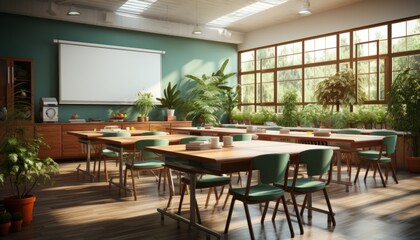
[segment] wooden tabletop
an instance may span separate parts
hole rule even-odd
[[[180,145],[160,146],[148,147],[145,149],[167,156],[189,159],[202,163],[214,170],[219,171],[224,173],[247,170],[249,161],[255,157],[263,154],[276,153],[288,153],[292,155],[295,155],[305,150],[314,149],[338,149],[337,147],[301,144],[269,141],[253,140],[251,141],[242,141],[234,142],[233,147],[223,147],[219,149],[195,150],[186,150],[186,145]]]
[[[102,137],[105,132],[103,131],[68,131],[67,133],[71,135],[78,136],[76,137],[87,139],[92,139],[100,137]],[[142,130],[121,130],[124,131],[130,132],[130,134],[134,136],[139,135],[145,132],[149,132],[148,131]]]
[[[221,128],[215,127],[207,129],[203,127],[199,128],[195,127],[172,127],[171,130],[172,131],[200,133],[205,133],[213,135],[225,135],[238,134],[242,134],[247,133],[246,129],[232,128]]]
[[[154,135],[142,136],[120,137],[97,137],[96,140],[97,142],[113,146],[126,148],[131,147],[139,140],[152,139],[168,139],[171,145],[172,144],[178,144],[181,139],[185,138],[194,137],[194,136],[183,134],[171,134],[169,135]]]
[[[351,145],[351,147],[357,148],[358,147],[364,147],[377,146],[381,144],[384,136],[369,135],[345,134],[337,134],[333,133],[329,136],[314,136],[313,132],[293,132],[282,134],[278,131],[266,131],[266,133],[255,133],[258,135],[259,139],[270,140],[274,138],[288,139],[299,140],[305,140],[329,142],[347,143]]]

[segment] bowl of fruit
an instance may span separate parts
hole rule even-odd
[[[111,116],[113,120],[117,120],[121,121],[127,117],[127,114],[119,112],[120,113],[112,113]]]

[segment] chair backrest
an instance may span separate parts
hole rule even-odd
[[[288,171],[289,157],[289,153],[277,153],[275,154],[266,154],[255,157],[252,161],[252,166],[254,170],[259,170],[260,182],[264,184],[277,183],[282,183],[286,180]]]
[[[396,135],[398,134],[394,131],[388,130],[380,130],[376,131],[373,131],[369,134],[371,135],[386,136],[392,135]]]
[[[394,154],[396,149],[397,135],[389,135],[384,137],[382,145],[384,145],[386,147],[386,151],[387,155],[389,155]]]
[[[192,141],[208,141],[209,139],[209,137],[187,137],[189,138],[184,138],[180,140],[180,144],[186,144]]]
[[[144,159],[150,159],[158,157],[159,155],[153,152],[148,151],[144,150],[145,147],[152,146],[164,146],[169,145],[169,140],[167,139],[144,139],[136,142],[136,148],[141,151],[141,158]]]
[[[232,134],[231,136],[233,137],[233,141],[245,141],[252,140],[253,136],[253,134]]]
[[[361,131],[356,129],[342,129],[340,130],[339,130],[335,133],[340,134],[361,134]]]
[[[237,128],[237,126],[235,125],[224,125],[223,128]]]
[[[267,127],[264,129],[269,130],[280,130],[283,128],[279,126],[273,126],[271,127]]]
[[[119,131],[115,132],[105,132],[103,135],[103,137],[130,137],[131,135],[131,133],[126,131]]]
[[[153,135],[157,136],[164,135],[168,135],[168,133],[167,132],[157,131],[147,131],[149,132],[144,132],[139,135],[144,136],[148,136]]]
[[[299,162],[302,163],[306,164],[307,172],[308,176],[315,176],[324,174],[330,170],[331,166],[331,162],[333,153],[333,149],[310,149],[312,150],[307,150],[300,153],[299,156]]]

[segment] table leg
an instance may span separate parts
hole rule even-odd
[[[88,139],[80,139],[79,141],[80,143],[85,145],[86,147],[86,170],[80,169],[81,164],[79,164],[77,168],[76,167],[77,172],[81,172],[89,176],[91,178],[92,182],[95,177],[92,173],[91,175],[90,168],[91,150],[91,141]]]
[[[117,186],[119,189],[119,196],[121,196],[121,189],[124,189],[125,191],[129,191],[131,192],[132,190],[128,188],[123,185],[124,181],[123,170],[123,164],[124,164],[123,160],[123,156],[124,148],[122,147],[117,148],[109,145],[105,146],[109,149],[113,149],[119,153],[119,177],[118,175],[119,183],[113,182],[113,177],[110,178],[109,183],[109,189],[111,186],[111,184]]]

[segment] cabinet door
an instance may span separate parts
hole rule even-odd
[[[71,131],[91,131],[95,129],[98,130],[102,129],[105,125],[103,124],[82,124],[75,123],[73,124],[66,124],[62,126],[62,157],[65,158],[81,158],[86,156],[86,153],[84,151],[84,145],[82,145],[79,141],[78,137],[71,135],[66,132]]]
[[[34,121],[34,113],[33,108],[34,104],[33,99],[33,64],[31,59],[9,58],[0,57],[0,121],[4,116],[4,107],[6,108],[9,115],[13,113],[13,117],[33,123]]]
[[[48,157],[50,157],[54,159],[63,157],[62,156],[62,136],[61,125],[47,125],[41,124],[43,125],[37,125],[36,128],[36,132],[41,135],[44,139],[44,141],[50,146],[48,147],[41,147],[39,153],[39,157],[43,158]]]
[[[145,122],[124,122],[121,124],[121,128],[124,129],[126,129],[128,127],[133,127],[137,130],[142,130],[149,131],[150,129],[149,123]]]

